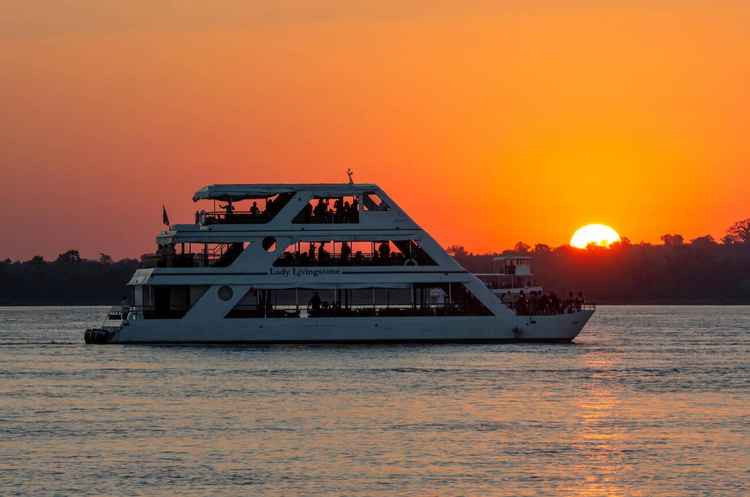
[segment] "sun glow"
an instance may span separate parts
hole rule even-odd
[[[589,224],[578,229],[573,235],[570,241],[570,245],[577,248],[585,248],[591,244],[603,247],[608,247],[613,243],[620,241],[620,237],[616,231],[611,227],[603,224]]]

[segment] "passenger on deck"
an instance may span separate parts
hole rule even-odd
[[[542,315],[550,314],[550,304],[549,299],[546,293],[538,294],[538,314],[544,314]]]
[[[321,242],[318,251],[318,260],[320,264],[327,264],[330,260],[330,255],[325,249],[325,242]]]
[[[120,303],[121,309],[121,320],[126,321],[129,313],[130,307],[128,299],[125,295],[121,299]]]
[[[250,211],[251,216],[252,216],[256,217],[260,215],[260,210],[258,206],[256,201],[253,201]]]
[[[341,250],[340,254],[341,264],[344,265],[348,264],[352,252],[351,248],[347,242],[342,242]]]
[[[266,212],[265,210],[266,215],[270,217],[273,215],[274,203],[273,199],[271,198],[267,198],[266,201]]]
[[[387,262],[390,257],[390,247],[388,241],[385,241],[381,242],[378,248],[378,253],[382,261],[383,261]]]
[[[503,293],[501,297],[501,301],[507,306],[511,308],[512,308],[513,300],[510,291],[507,291]]]
[[[528,301],[524,292],[525,291],[521,291],[518,299],[515,304],[516,311],[518,315],[528,315],[529,313]]]
[[[324,203],[325,211],[325,217],[324,222],[327,223],[332,223],[334,218],[334,212],[330,205],[329,200],[330,199],[325,199]]]
[[[308,303],[308,311],[311,316],[316,316],[320,314],[322,301],[318,293],[319,292],[315,292]]]
[[[313,209],[312,205],[308,202],[303,209],[302,214],[302,219],[304,223],[310,223],[312,222],[313,214]]]
[[[563,305],[563,312],[566,313],[570,313],[574,312],[575,308],[575,299],[574,295],[572,291],[570,291],[568,297],[564,300]]]
[[[579,291],[578,295],[575,301],[576,311],[580,311],[582,308],[585,301],[584,296],[582,291]]]
[[[549,296],[550,304],[550,314],[557,314],[561,313],[561,303],[559,298],[555,292],[550,292]]]
[[[313,212],[314,216],[314,221],[317,223],[324,223],[327,211],[327,206],[323,203],[323,199],[319,198],[317,204],[316,204]]]
[[[234,212],[234,207],[231,199],[230,197],[227,204],[223,206],[220,207],[225,210],[226,214],[226,218],[228,219],[232,217]]]
[[[309,260],[311,264],[315,264],[314,263],[316,259],[316,247],[314,242],[310,242],[309,246],[308,253]]]
[[[358,198],[354,196],[351,207],[352,218],[351,222],[356,223],[360,222],[359,221],[358,200]]]
[[[343,205],[342,198],[338,197],[335,201],[334,204],[334,222],[339,223],[343,221],[344,215]]]
[[[536,291],[532,291],[528,298],[528,314],[533,315],[538,314],[539,299]]]

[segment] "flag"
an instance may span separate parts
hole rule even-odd
[[[162,221],[164,225],[169,226],[170,226],[170,223],[169,218],[165,207],[163,204],[163,212]]]

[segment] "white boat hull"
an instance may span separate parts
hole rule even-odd
[[[570,342],[578,335],[594,311],[583,310],[575,313],[554,315],[501,317],[489,316],[402,317],[377,318],[357,317],[223,319],[212,322],[203,322],[167,319],[133,320],[110,335],[106,343],[264,343],[347,342]]]

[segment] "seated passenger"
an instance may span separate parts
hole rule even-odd
[[[251,216],[252,216],[256,217],[260,215],[260,210],[257,205],[257,201],[253,201],[250,211]]]
[[[353,200],[351,207],[352,218],[351,221],[353,223],[359,223],[358,199],[356,196]]]
[[[357,251],[355,254],[353,259],[354,265],[364,265],[365,261],[365,259],[364,255],[362,251]]]
[[[308,303],[308,311],[311,316],[316,316],[320,315],[322,302],[318,292],[315,292]]]

